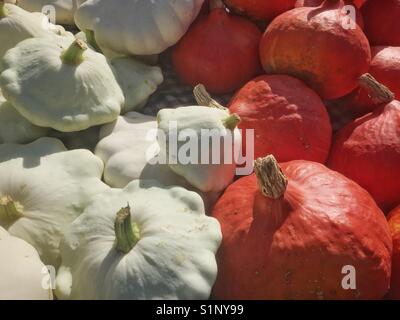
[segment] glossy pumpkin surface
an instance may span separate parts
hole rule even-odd
[[[218,255],[219,273],[214,290],[214,297],[218,299],[381,299],[389,289],[392,245],[387,222],[382,212],[368,193],[352,181],[320,164],[304,161],[291,161],[280,166],[288,182],[282,196],[274,200],[261,192],[258,186],[256,174],[238,180],[227,189],[215,207],[212,215],[218,219],[222,227],[223,242]],[[342,281],[345,276],[342,272],[343,266],[353,266],[356,271],[356,290],[343,290]],[[268,185],[263,188],[273,192],[274,184],[280,179],[272,174]]]
[[[298,79],[284,75],[264,75],[256,78],[245,85],[233,98],[229,106],[231,112],[237,114],[242,118],[238,128],[243,129],[242,134],[246,137],[247,129],[254,129],[254,157],[256,158],[272,154],[281,162],[300,159],[309,160],[324,163],[328,156],[331,143],[332,130],[328,114],[323,103],[317,94]],[[246,143],[245,137],[242,143]]]
[[[184,83],[193,87],[200,83],[204,84],[209,92],[219,94],[231,92],[239,88],[256,75],[260,73],[261,69],[258,53],[258,49],[261,33],[255,24],[243,18],[231,15],[223,9],[216,9],[206,16],[200,17],[178,44],[173,51],[173,61],[175,69],[181,79]]]
[[[349,19],[343,16],[342,10],[344,5],[344,1],[325,1],[321,7],[314,8],[310,7],[302,7],[291,10],[279,16],[270,24],[262,38],[260,46],[260,54],[263,67],[267,73],[280,74],[288,74],[303,80],[318,93],[323,99],[335,99],[343,96],[354,90],[358,85],[358,80],[360,76],[368,71],[371,58],[369,43],[360,27],[356,25],[352,28],[344,28]]]
[[[377,81],[387,87],[396,97],[400,97],[400,47],[393,47],[378,46],[374,47],[371,47],[372,59],[369,72]],[[377,106],[372,95],[368,93],[365,89],[360,87],[344,98],[344,103],[356,114],[363,115],[374,110]]]
[[[380,45],[391,46],[400,46],[400,1],[396,0],[367,0],[361,9],[365,24],[365,32],[372,46]]]
[[[400,201],[400,102],[395,100],[388,104],[381,106],[372,113],[366,115],[350,123],[340,131],[335,139],[329,161],[329,166],[333,169],[345,175],[356,182],[367,190],[374,198],[379,205],[386,211],[393,209]]]

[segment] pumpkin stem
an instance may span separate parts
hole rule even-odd
[[[198,105],[202,106],[206,106],[211,108],[215,108],[223,110],[229,110],[223,106],[213,99],[207,91],[204,85],[203,84],[199,84],[194,88],[193,92]]]
[[[96,41],[94,31],[92,30],[86,29],[85,32],[87,43],[91,45],[96,51],[102,53],[102,51],[98,45]]]
[[[3,18],[7,16],[8,15],[8,11],[6,7],[5,8],[5,4],[4,1],[0,0],[0,18]]]
[[[390,89],[385,86],[377,81],[371,74],[368,73],[363,75],[359,79],[359,86],[363,89],[367,91],[368,95],[372,100],[376,104],[386,104],[390,102],[395,99],[394,93],[390,91]]]
[[[223,124],[225,127],[226,128],[232,131],[234,130],[241,121],[241,120],[240,116],[234,113],[233,113],[223,120]]]
[[[131,217],[131,211],[128,203],[127,207],[123,208],[117,213],[115,223],[116,247],[117,250],[125,254],[129,253],[136,244],[140,239],[140,235],[139,230],[137,224],[132,224]]]
[[[255,173],[257,177],[259,188],[262,194],[267,197],[273,199],[277,199],[281,198],[284,194],[286,190],[288,182],[287,178],[283,173],[277,161],[273,155],[270,155],[264,158],[259,158],[254,161],[254,167]]]
[[[23,216],[23,206],[18,202],[13,200],[11,196],[7,195],[0,197],[0,219],[7,221],[14,221],[18,219]]]
[[[88,48],[85,42],[79,39],[77,39],[71,44],[69,48],[62,53],[61,58],[62,62],[66,64],[73,65],[78,65],[84,61],[83,54]]]

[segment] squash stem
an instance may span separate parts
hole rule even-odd
[[[102,53],[102,51],[98,45],[96,41],[94,31],[92,30],[87,29],[85,32],[86,37],[87,41],[87,43],[91,45],[96,51]]]
[[[0,219],[6,221],[11,221],[11,222],[16,220],[23,216],[23,206],[18,202],[13,200],[10,195],[7,195],[0,197]]]
[[[204,85],[200,84],[194,88],[193,93],[198,104],[198,105],[203,106],[225,110],[229,110],[223,106],[213,99],[207,91]]]
[[[77,39],[71,44],[69,48],[62,53],[61,58],[62,62],[66,64],[73,65],[78,65],[84,61],[83,53],[87,50],[88,47],[87,47],[86,43],[81,40]]]
[[[396,98],[394,94],[390,89],[385,86],[377,81],[371,74],[368,73],[363,75],[359,79],[359,85],[362,89],[366,90],[369,96],[376,105],[389,103]]]
[[[259,158],[254,161],[254,170],[257,177],[259,188],[262,194],[267,197],[273,199],[277,199],[281,198],[284,194],[286,190],[288,182],[287,178],[283,173],[277,161],[273,155],[270,155],[264,158]]]
[[[223,125],[228,129],[233,131],[237,126],[240,122],[241,120],[240,116],[234,113],[223,120]]]
[[[0,18],[3,18],[8,16],[8,11],[6,7],[5,8],[5,4],[4,1],[0,0]]]
[[[136,244],[140,239],[140,235],[138,226],[136,224],[132,224],[131,217],[131,209],[128,203],[128,206],[120,210],[117,214],[115,222],[116,247],[117,250],[125,254],[129,253]]]

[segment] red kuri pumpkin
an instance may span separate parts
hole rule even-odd
[[[365,28],[365,32],[372,46],[400,46],[400,0],[367,0],[365,4],[362,6],[361,10],[364,20]]]
[[[261,67],[258,54],[258,49],[261,33],[255,24],[241,17],[231,15],[226,10],[217,8],[211,11],[210,14],[199,18],[189,30],[173,50],[173,62],[176,72],[184,83],[193,87],[200,83],[204,84],[211,93],[222,94],[231,92],[239,88],[252,78],[261,72]]]
[[[310,7],[296,8],[280,15],[270,24],[262,38],[260,46],[260,54],[263,67],[267,73],[284,74],[292,75],[303,80],[315,90],[323,99],[335,99],[343,96],[356,89],[359,77],[368,71],[371,59],[370,47],[367,39],[359,26],[355,23],[354,28],[347,28],[348,16],[343,15],[344,2],[340,0],[325,0],[321,7],[314,8]]]
[[[355,183],[338,173],[330,170],[321,164],[307,161],[293,161],[282,164],[280,168],[272,156],[255,161],[255,174],[240,179],[229,186],[214,208],[213,215],[221,224],[223,239],[217,258],[219,271],[212,295],[218,299],[382,299],[388,290],[390,281],[392,242],[385,217],[369,194]],[[342,284],[352,285],[345,278],[346,265],[355,270],[356,288],[349,289]]]
[[[387,87],[396,97],[400,97],[400,47],[386,47],[379,46],[371,48],[372,56],[372,60],[369,72],[377,81]],[[342,99],[342,103],[348,106],[355,114],[362,115],[372,111],[380,104],[386,102],[388,97],[382,96],[382,92],[375,94],[365,89],[365,86],[361,86],[347,96]],[[368,82],[364,85],[368,86]]]
[[[266,156],[273,153],[280,162],[302,159],[324,163],[327,159],[331,145],[332,131],[329,116],[323,103],[317,94],[300,80],[287,75],[265,75],[256,78],[248,83],[236,93],[229,105],[230,111],[237,114],[242,118],[239,128],[244,129],[254,129],[254,158]],[[243,130],[243,136],[244,150],[246,150],[246,131]]]
[[[296,0],[224,0],[225,4],[232,10],[237,13],[245,15],[253,19],[270,21],[280,14],[293,8]]]
[[[400,300],[400,206],[399,206],[391,212],[388,217],[389,228],[392,236],[393,244],[392,270],[391,287],[387,298],[391,299]]]
[[[395,100],[390,103],[381,106],[374,110],[374,112],[357,119],[349,124],[340,131],[335,138],[328,164],[333,169],[343,174],[356,182],[367,190],[371,194],[382,209],[389,211],[400,202],[400,102]]]

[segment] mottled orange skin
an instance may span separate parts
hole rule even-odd
[[[400,102],[396,100],[388,104],[380,107],[373,112],[355,120],[342,129],[335,138],[328,164],[329,167],[343,174],[356,182],[370,193],[382,209],[387,212],[394,208],[400,201]]]
[[[239,13],[246,15],[251,18],[259,20],[264,20],[269,21],[273,19],[280,14],[293,8],[296,0],[224,0],[225,4],[230,8]]]
[[[352,181],[320,164],[304,161],[292,161],[281,165],[284,173],[288,179],[288,186],[283,198],[271,201],[259,192],[255,174],[242,178],[229,186],[214,208],[213,215],[222,225],[223,241],[217,256],[219,271],[212,297],[220,299],[381,299],[388,292],[390,279],[392,243],[387,223],[384,215],[367,192]],[[356,270],[356,290],[343,290],[342,285],[342,267],[351,264]]]
[[[238,114],[241,118],[240,129],[255,129],[254,158],[262,157],[272,154],[281,162],[301,159],[324,163],[327,159],[331,145],[332,129],[327,111],[319,96],[300,80],[287,75],[266,75],[255,78],[238,91],[229,104],[230,112]],[[246,132],[243,130],[243,150],[246,150]]]
[[[391,299],[400,300],[400,206],[399,206],[391,212],[388,217],[389,228],[392,236],[393,242],[393,247],[392,268],[391,287],[387,298]]]
[[[377,81],[386,86],[395,94],[395,96],[400,98],[400,47],[390,47],[378,46],[376,47],[371,47],[372,59],[369,72]],[[342,104],[347,105],[350,110],[359,115],[363,115],[374,110],[377,106],[365,90],[361,88],[358,88],[347,96],[343,98]]]
[[[356,23],[355,29],[347,29],[343,27],[343,17],[340,13],[344,5],[343,1],[333,1],[316,8],[310,7],[302,7],[291,10],[279,16],[270,24],[262,38],[260,46],[260,55],[263,67],[267,73],[282,74],[288,74],[303,80],[317,92],[323,99],[335,99],[343,96],[354,90],[358,85],[358,80],[360,76],[368,71],[371,58],[369,43],[361,29]]]
[[[192,26],[187,33],[174,48],[172,56],[174,67],[182,82],[193,87],[200,83],[204,84],[209,92],[217,94],[223,94],[235,91],[256,75],[260,74],[262,69],[260,63],[258,52],[259,41],[262,35],[257,26],[253,23],[241,17],[231,15],[223,9],[216,9],[211,11],[209,15],[201,16]]]
[[[367,0],[361,9],[365,25],[365,32],[372,46],[400,46],[400,0]]]

